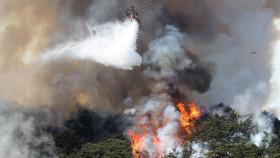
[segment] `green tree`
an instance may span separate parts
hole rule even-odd
[[[68,156],[65,157],[68,158],[130,158],[133,156],[132,155],[129,143],[127,140],[123,139],[117,139],[113,138],[111,139],[110,139],[93,144],[94,143],[87,143],[83,145],[82,145],[81,149],[78,149]]]
[[[242,158],[244,157],[249,158],[253,158],[264,157],[266,151],[262,148],[259,148],[250,142],[250,135],[254,127],[250,117],[241,117],[235,112],[231,109],[226,107],[223,112],[224,115],[220,116],[216,115],[212,116],[213,115],[204,115],[201,119],[197,121],[195,129],[192,134],[187,140],[196,141],[203,141],[208,143],[209,147],[209,151],[208,156],[212,158]],[[190,156],[190,151],[185,151],[185,156],[186,158]]]

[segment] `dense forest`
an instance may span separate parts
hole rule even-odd
[[[250,135],[254,129],[254,125],[250,116],[240,116],[230,108],[228,107],[221,106],[224,115],[210,114],[203,114],[200,119],[196,123],[195,128],[191,135],[186,135],[183,141],[185,142],[183,158],[196,157],[225,158],[264,158],[262,157],[276,158],[280,158],[280,121],[276,119],[274,122],[274,133],[271,141],[265,139],[263,144],[268,144],[259,147],[250,142]],[[53,136],[55,140],[56,148],[59,157],[64,158],[131,158],[132,156],[129,138],[124,134],[123,127],[128,125],[124,125],[122,119],[123,119],[121,115],[117,115],[104,118],[93,112],[82,109],[69,120],[66,122],[63,130],[53,130]],[[207,151],[196,156],[191,146],[194,142],[204,142],[202,144]],[[163,158],[175,158],[179,153],[174,152],[167,155]]]

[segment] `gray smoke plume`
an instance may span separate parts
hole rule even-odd
[[[1,68],[0,85],[2,90],[0,94],[2,100],[24,106],[54,106],[63,111],[62,114],[67,116],[69,112],[75,110],[75,105],[80,104],[106,112],[121,111],[124,98],[131,97],[136,100],[148,94],[150,90],[150,79],[146,79],[146,75],[142,73],[141,68],[137,69],[132,72],[118,70],[108,67],[86,60],[64,57],[60,59],[43,62],[37,59],[49,50],[53,50],[62,44],[74,41],[79,41],[85,39],[90,32],[91,27],[113,24],[108,22],[125,19],[124,11],[129,2],[123,1],[118,4],[116,0],[105,1],[84,1],[79,3],[78,1],[57,1],[39,2],[30,0],[22,4],[20,1],[3,1],[1,6],[7,11],[2,11],[1,22],[2,24],[0,36],[1,40],[1,58]],[[189,69],[190,65],[198,67],[196,62],[189,63],[192,59],[193,54],[188,41],[191,41],[187,33],[181,32],[174,26],[165,25],[158,16],[152,16],[153,20],[160,24],[159,33],[154,33],[155,36],[147,35],[140,32],[139,47],[142,52],[150,51],[145,47],[145,43],[149,42],[148,38],[154,41],[157,37],[164,36],[165,29],[170,30],[168,34],[175,33],[175,40],[171,39],[176,43],[178,38],[179,46],[174,45],[178,50],[170,50],[176,53],[177,51],[179,56],[170,54],[170,57],[175,56],[174,60],[180,59],[181,63],[172,68],[175,75],[168,79],[170,84],[182,84],[201,92],[205,92],[209,87],[210,79],[208,70],[200,67],[197,72],[195,68]],[[164,3],[157,3],[159,15],[163,14]],[[140,26],[144,28],[152,25],[146,21],[144,14],[143,21]],[[151,47],[158,47],[162,43],[153,42],[156,44],[150,43]],[[22,18],[18,18],[21,14],[26,15]],[[167,70],[162,66],[162,72]],[[171,83],[174,77],[176,83]],[[118,57],[116,61],[123,60]],[[141,42],[147,38],[147,42]],[[74,52],[79,55],[79,51]],[[91,54],[88,50],[86,54]],[[172,61],[172,64],[177,61]],[[43,16],[47,18],[40,18]]]
[[[154,95],[144,98],[140,101],[139,105],[136,106],[134,110],[135,116],[133,119],[134,124],[132,129],[135,134],[139,134],[141,137],[138,143],[142,144],[144,148],[137,152],[141,152],[140,156],[152,158],[155,157],[162,157],[166,155],[174,150],[177,152],[182,153],[183,149],[181,140],[179,139],[178,134],[179,130],[180,130],[178,121],[179,113],[175,108],[174,103],[172,103],[172,99],[166,94],[162,94],[160,95]]]
[[[222,1],[216,0],[212,1],[176,0],[174,1],[163,1],[160,6],[154,9],[154,22],[150,25],[146,23],[142,25],[146,28],[164,28],[166,24],[173,24],[182,32],[187,35],[192,44],[191,51],[200,61],[203,61],[203,70],[207,67],[206,71],[199,71],[195,74],[188,66],[183,76],[187,85],[196,91],[187,90],[187,96],[196,100],[199,104],[206,105],[214,105],[221,102],[231,106],[241,114],[252,114],[257,126],[262,127],[261,114],[264,110],[268,110],[278,115],[277,106],[277,85],[277,75],[276,71],[279,67],[273,59],[278,57],[273,53],[272,43],[278,38],[271,34],[278,34],[273,31],[273,26],[274,18],[278,16],[279,9],[276,1],[270,0],[253,1],[255,0]],[[272,122],[268,121],[270,127],[267,129],[272,129]],[[212,78],[214,80],[208,85]],[[150,44],[147,44],[148,51]],[[191,85],[196,82],[195,86]],[[145,40],[152,38],[148,37]]]
[[[209,91],[201,96],[202,95],[196,95],[198,96],[197,100],[204,104],[213,104],[219,102],[223,102],[229,105],[242,114],[253,114],[254,118],[257,120],[263,110],[265,105],[268,94],[268,84],[271,72],[271,59],[270,44],[273,40],[270,29],[273,19],[273,11],[266,7],[266,1],[253,1],[247,0],[245,1],[225,1],[216,6],[215,3],[208,4],[213,8],[218,21],[218,25],[222,26],[221,30],[216,32],[216,37],[211,41],[200,43],[198,48],[201,53],[202,58],[215,65],[215,75]],[[251,52],[256,52],[256,54],[252,54]]]
[[[242,114],[253,114],[258,125],[262,128],[262,122],[258,119],[263,110],[277,109],[278,105],[265,105],[271,103],[277,103],[273,87],[278,82],[270,77],[278,74],[272,71],[277,65],[272,63],[273,53],[271,43],[277,39],[278,35],[272,36],[273,19],[279,15],[278,1],[272,0],[224,0],[202,1],[192,0],[164,0],[160,1],[144,0],[125,0],[121,1],[113,0],[25,0],[1,0],[0,5],[0,100],[18,105],[24,109],[31,109],[41,107],[51,107],[55,109],[52,115],[60,121],[66,118],[77,109],[78,105],[107,114],[117,112],[121,112],[126,108],[127,102],[132,102],[127,106],[132,106],[140,100],[152,94],[167,94],[174,98],[193,99],[202,105],[214,105],[221,102],[229,105]],[[96,63],[97,60],[88,60],[84,58],[74,58],[64,57],[43,62],[37,59],[50,50],[54,50],[61,45],[75,41],[83,41],[93,33],[92,28],[106,24],[114,24],[126,20],[124,12],[129,5],[135,5],[141,17],[140,30],[137,43],[137,52],[143,56],[143,64],[132,71],[124,71]],[[28,134],[35,128],[29,118],[24,118],[23,123],[30,127]],[[10,115],[15,116],[8,119],[10,129],[14,129],[13,120],[20,116],[16,113]],[[128,66],[139,65],[140,57],[136,63]],[[118,67],[119,64],[106,64]],[[72,53],[79,55],[79,50]],[[89,51],[85,51],[87,55],[91,55]],[[117,61],[121,60],[118,55]]]
[[[4,103],[0,102],[0,136],[1,134],[0,143],[0,158],[4,158],[8,157],[13,158],[19,157],[24,158],[56,158],[55,148],[54,143],[51,136],[41,131],[39,127],[36,126],[43,120],[37,120],[36,122],[36,117],[27,113],[28,112],[23,112],[19,109],[11,105],[8,105]]]
[[[8,11],[3,11],[0,18],[2,25],[0,34],[1,42],[1,67],[0,84],[1,90],[0,95],[2,100],[15,103],[24,106],[55,106],[62,110],[62,114],[68,115],[69,111],[75,110],[75,104],[90,105],[98,109],[98,105],[104,111],[118,111],[124,99],[130,91],[132,96],[137,93],[142,93],[141,90],[128,90],[139,85],[133,81],[141,80],[141,74],[137,75],[138,71],[130,72],[120,71],[85,60],[66,58],[44,62],[37,59],[48,51],[64,43],[71,41],[84,39],[89,33],[88,26],[95,26],[106,22],[105,17],[104,21],[98,20],[108,15],[106,11],[100,11],[99,15],[95,15],[95,7],[103,8],[105,10],[117,6],[115,1],[109,1],[105,3],[99,1],[95,2],[83,2],[80,7],[78,1],[50,1],[46,2],[29,0],[24,3],[20,1],[3,1],[1,7]],[[125,56],[115,57],[119,58],[114,62],[122,64],[121,60],[131,62]],[[93,6],[82,6],[86,3]],[[22,18],[18,18],[20,14],[25,16]],[[113,15],[117,15],[112,9]],[[114,23],[109,23],[107,26],[112,24],[112,28]],[[111,54],[107,54],[108,60]],[[129,51],[127,55],[132,55]],[[115,21],[119,18],[114,17]],[[106,46],[107,49],[111,46]],[[106,97],[107,99],[100,99]],[[82,10],[87,9],[88,11]]]

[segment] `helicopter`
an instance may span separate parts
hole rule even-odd
[[[159,2],[163,1],[161,0],[154,0],[151,2],[146,2],[143,0],[139,1],[135,0],[129,0],[129,5],[126,10],[125,13],[129,20],[131,21],[136,20],[140,25],[141,19],[142,18],[140,18],[138,13],[137,11],[141,11],[146,10],[144,9],[149,9],[153,7],[160,7]],[[137,10],[136,12],[136,8]]]
[[[127,8],[125,12],[127,17],[132,21],[135,20],[140,24],[141,19],[140,18],[138,15],[138,13],[135,8],[135,6],[131,6]]]

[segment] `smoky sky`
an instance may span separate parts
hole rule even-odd
[[[48,63],[37,62],[35,57],[60,44],[69,41],[83,38],[88,35],[87,26],[125,19],[125,9],[131,5],[135,5],[141,19],[139,35],[137,45],[139,53],[143,55],[149,50],[150,42],[156,40],[167,25],[177,28],[180,33],[186,35],[192,42],[186,41],[181,43],[182,47],[188,46],[188,50],[183,54],[193,62],[194,67],[186,67],[176,71],[178,76],[172,77],[172,84],[188,84],[188,96],[197,98],[201,103],[212,104],[225,101],[232,103],[234,99],[227,99],[240,95],[261,82],[266,82],[270,77],[269,69],[270,55],[266,52],[269,48],[269,42],[271,38],[269,31],[269,23],[277,11],[274,7],[277,1],[265,1],[239,0],[235,2],[215,0],[210,2],[205,0],[169,0],[155,1],[147,0],[143,1],[137,0],[132,1],[126,0],[121,1],[113,0],[104,1],[98,0],[64,0],[38,1],[30,0],[23,2],[16,0],[11,2],[4,0],[1,4],[0,52],[0,68],[1,72],[0,79],[0,86],[2,90],[0,94],[2,100],[28,106],[47,105],[55,105],[59,110],[71,111],[76,109],[76,103],[81,102],[91,109],[103,109],[103,111],[123,111],[125,98],[130,98],[135,101],[142,97],[152,93],[155,81],[143,74],[143,70],[150,66],[145,64],[132,71],[123,71],[87,61],[79,61],[66,58]],[[251,56],[250,51],[256,51],[257,55]],[[192,57],[187,53],[191,51]],[[226,91],[228,96],[223,96]],[[18,15],[24,15],[20,19]]]
[[[2,89],[1,100],[14,102],[20,105],[53,105],[60,109],[73,109],[78,101],[83,100],[92,107],[96,109],[105,109],[102,111],[117,111],[122,109],[123,105],[123,100],[127,97],[131,97],[136,100],[147,94],[151,91],[150,82],[143,74],[141,70],[145,69],[145,65],[132,71],[122,71],[86,61],[79,61],[68,59],[53,61],[47,64],[36,61],[34,56],[42,54],[47,50],[65,41],[82,38],[87,35],[86,28],[87,23],[93,25],[110,21],[125,19],[124,12],[130,2],[126,1],[119,2],[114,0],[106,1],[75,0],[67,1],[34,1],[30,0],[25,2],[15,2],[3,1],[3,8],[9,8],[9,11],[2,12],[4,18],[5,28],[1,33],[1,67],[2,73],[0,79],[0,84]],[[174,5],[169,5],[171,1],[157,1],[159,2],[146,1],[144,6],[152,5],[143,11],[139,10],[139,14],[143,20],[140,27],[138,46],[142,55],[147,49],[149,41],[155,39],[157,30],[163,29],[166,24],[173,24],[183,32],[195,32],[196,24],[202,15],[199,15],[191,20],[187,18],[178,18],[184,15],[192,16],[191,11],[185,12],[183,8],[175,8],[182,5],[190,6],[189,4],[182,1],[175,2]],[[191,81],[191,87],[200,92],[205,92],[209,86],[210,80],[204,80],[205,83]],[[206,4],[197,4],[191,1],[190,4],[205,7]],[[136,2],[136,9],[138,4],[143,6],[144,3]],[[174,9],[178,11],[178,14],[173,13]],[[207,24],[211,20],[205,18]],[[203,76],[198,75],[194,78],[198,78]],[[17,17],[22,14],[22,18]],[[208,68],[203,68],[206,72]]]
[[[199,104],[211,106],[221,102],[230,106],[242,114],[257,114],[261,113],[269,91],[269,80],[271,76],[271,44],[274,40],[272,22],[274,18],[280,16],[278,0],[170,0],[77,0],[1,0],[0,8],[0,100],[7,103],[4,107],[18,108],[16,112],[12,112],[11,117],[3,115],[3,120],[7,120],[11,129],[20,129],[28,137],[41,140],[41,136],[28,135],[35,129],[44,128],[44,125],[53,124],[57,125],[66,120],[82,107],[88,110],[97,111],[99,115],[92,119],[102,122],[97,125],[100,131],[93,131],[99,133],[106,131],[114,130],[116,122],[110,127],[105,127],[104,116],[120,113],[125,109],[133,107],[142,99],[157,93],[162,93],[194,100]],[[126,18],[125,11],[131,5],[135,6],[141,19],[137,43],[137,52],[143,56],[143,64],[130,71],[121,70],[87,60],[66,58],[44,62],[37,59],[42,55],[58,46],[86,38],[90,35],[89,27],[98,26],[105,24],[124,21]],[[53,142],[46,134],[49,145],[46,149],[53,148]],[[25,127],[15,121],[23,118],[21,122]],[[4,135],[13,139],[15,135]],[[5,146],[5,142],[0,142],[0,146]],[[25,117],[26,113],[33,117]],[[256,54],[250,54],[253,50]],[[0,109],[0,113],[6,110]],[[85,135],[87,131],[85,127]]]

